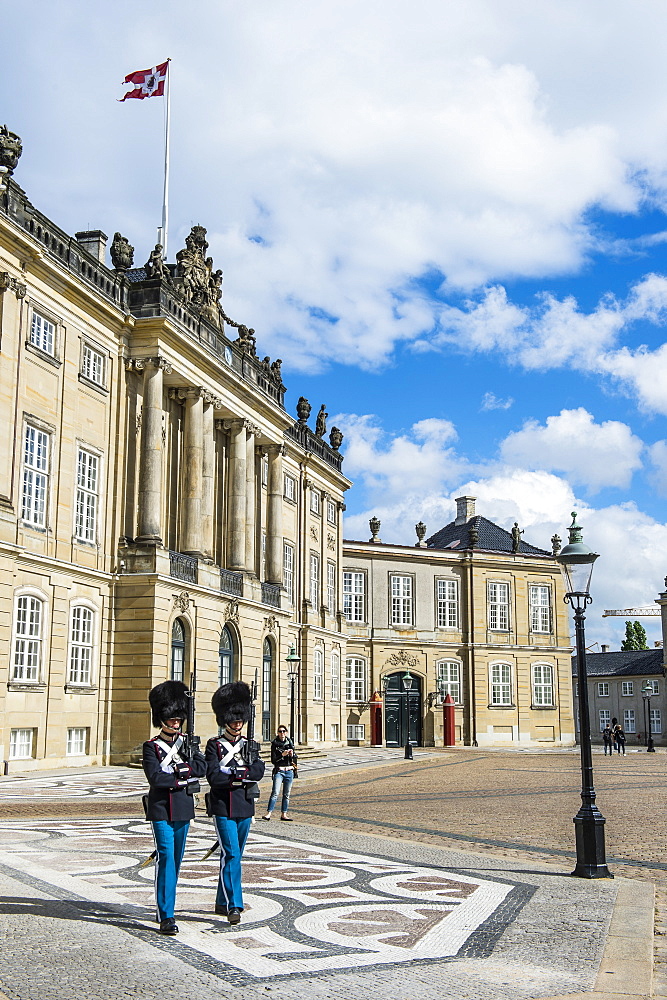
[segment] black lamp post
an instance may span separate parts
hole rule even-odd
[[[406,742],[404,755],[404,759],[409,760],[413,760],[413,755],[412,746],[410,742],[410,714],[409,693],[412,687],[413,682],[413,678],[408,668],[402,678],[403,687],[406,693],[406,705],[407,725]]]
[[[293,642],[290,646],[286,659],[288,667],[288,678],[290,682],[290,693],[291,697],[290,714],[290,734],[293,741],[297,743],[295,708],[295,690],[299,672],[300,658],[296,653],[295,646]]]
[[[651,681],[647,680],[643,684],[641,690],[648,719],[648,731],[647,752],[651,753],[655,752],[654,742],[652,737],[650,700],[653,693],[653,686]]]
[[[573,875],[584,878],[613,877],[606,864],[604,830],[605,820],[595,803],[596,795],[594,790],[591,746],[585,645],[584,610],[592,600],[589,594],[593,565],[598,556],[582,542],[582,529],[576,523],[576,512],[572,512],[573,521],[569,529],[569,542],[556,558],[565,574],[567,591],[564,600],[571,604],[574,611],[579,699],[580,745],[582,784],[581,797],[582,805],[574,818],[577,862]]]

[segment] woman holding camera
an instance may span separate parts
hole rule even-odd
[[[293,821],[287,814],[289,806],[290,793],[293,780],[297,775],[297,756],[293,742],[288,735],[286,727],[282,725],[278,727],[277,734],[271,744],[271,760],[273,767],[273,785],[266,812],[263,816],[264,820],[269,821],[279,795],[282,789],[281,816],[282,821]]]

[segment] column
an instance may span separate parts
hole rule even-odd
[[[235,571],[239,571],[245,568],[246,477],[246,424],[244,420],[232,420],[230,424],[231,439],[229,463],[229,545],[228,568]]]
[[[283,581],[283,468],[282,458],[284,453],[284,446],[276,444],[270,444],[267,449],[268,453],[267,539],[266,560],[266,577],[268,582],[281,585]]]
[[[247,570],[252,573],[256,573],[256,471],[255,438],[258,429],[249,424],[246,429],[246,498],[245,521],[245,565]]]
[[[204,409],[203,390],[199,388],[188,388],[178,390],[179,398],[184,399],[185,407],[185,420],[183,444],[183,486],[182,509],[182,536],[181,549],[184,553],[196,556],[202,556],[202,506],[203,484],[203,413]]]
[[[202,487],[202,549],[205,559],[213,560],[214,546],[214,487],[215,465],[215,437],[214,418],[215,400],[210,396],[206,396],[204,400],[203,415]]]
[[[143,370],[143,401],[141,419],[141,436],[138,493],[137,541],[162,544],[161,522],[162,482],[162,457],[163,447],[162,430],[163,408],[163,372],[171,372],[171,367],[163,357],[134,359],[135,370]]]

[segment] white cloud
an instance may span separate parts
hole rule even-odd
[[[558,416],[549,416],[543,426],[534,420],[527,421],[520,430],[509,434],[501,444],[500,453],[503,460],[510,465],[565,473],[569,481],[582,485],[593,493],[606,486],[627,487],[631,481],[633,473],[642,467],[641,454],[644,446],[642,441],[634,435],[626,424],[610,420],[597,425],[592,415],[582,407],[572,410],[562,410]]]
[[[515,400],[511,397],[504,398],[498,397],[492,391],[487,391],[482,398],[480,409],[483,411],[494,410],[508,410],[513,404]]]

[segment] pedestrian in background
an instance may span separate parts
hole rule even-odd
[[[606,725],[602,732],[603,741],[604,745],[604,754],[607,755],[607,754],[612,755],[612,731],[610,726]]]
[[[614,742],[616,747],[617,753],[625,755],[626,736],[624,730],[618,722],[614,728]]]
[[[273,785],[266,812],[262,818],[269,822],[279,795],[282,793],[281,810],[281,821],[292,821],[288,814],[291,789],[294,778],[298,776],[298,760],[295,748],[285,726],[279,726],[275,737],[271,744],[271,754]]]

